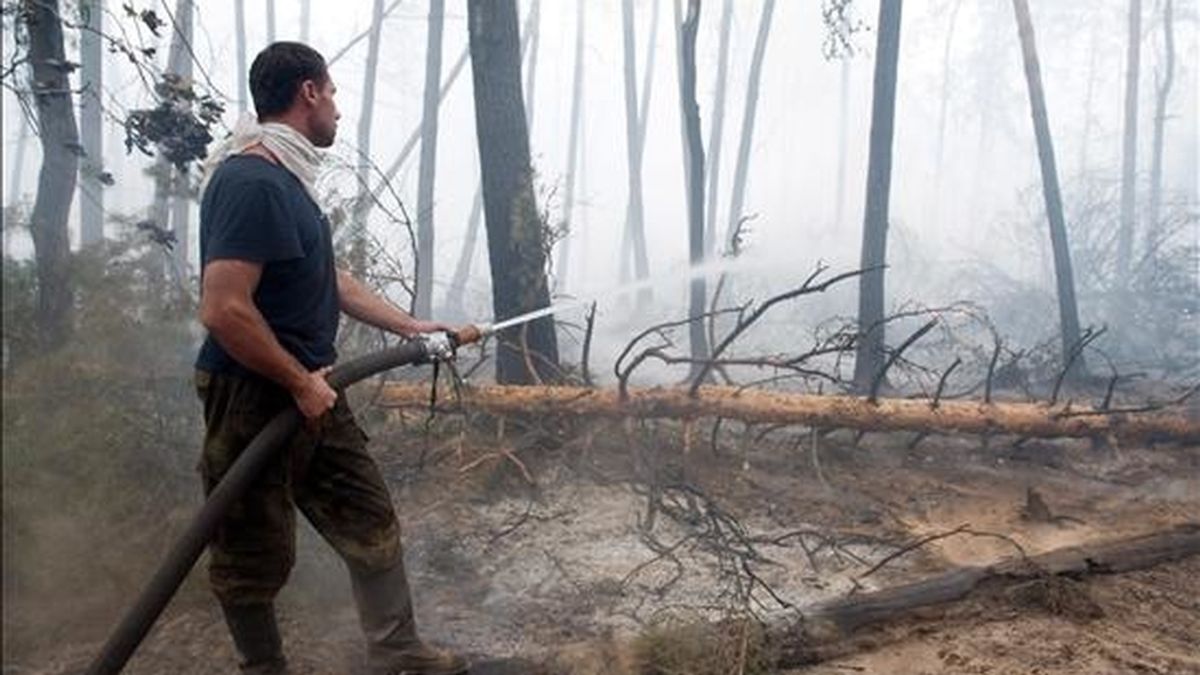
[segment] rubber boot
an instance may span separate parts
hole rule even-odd
[[[249,675],[287,675],[288,670],[282,651],[282,644],[277,624],[273,605],[269,603],[245,605],[222,605],[225,620],[241,658],[240,672]]]
[[[412,604],[403,561],[383,570],[370,570],[353,563],[349,564],[353,593],[368,646],[368,657],[372,675],[459,675],[468,671],[467,663],[461,657],[425,644],[417,636]]]

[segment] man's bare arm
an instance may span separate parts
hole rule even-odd
[[[253,295],[262,274],[262,264],[242,260],[218,259],[205,264],[200,305],[200,321],[227,353],[245,367],[279,384],[291,393],[302,413],[309,419],[319,416],[334,405],[336,394],[324,379],[326,369],[310,372],[282,347],[253,301]]]
[[[380,296],[344,270],[338,270],[338,291],[340,308],[345,314],[370,325],[397,334],[409,337],[422,333],[427,333],[441,330],[452,331],[453,327],[438,322],[418,320]]]

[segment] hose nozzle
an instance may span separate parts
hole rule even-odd
[[[490,335],[494,332],[492,325],[487,323],[468,325],[450,334],[457,347],[477,342]]]

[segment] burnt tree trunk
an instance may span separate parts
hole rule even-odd
[[[35,318],[42,348],[51,349],[64,345],[71,332],[74,297],[71,278],[68,221],[77,179],[80,146],[67,70],[62,65],[66,63],[58,0],[25,0],[23,18],[26,22],[32,75],[32,85],[43,157],[38,182],[38,189],[30,220],[37,274],[37,294]]]
[[[249,75],[246,54],[245,5],[245,0],[234,0],[236,53],[237,71],[235,75],[235,82],[234,89],[236,93],[239,115],[246,113],[248,108],[248,89]]]
[[[1070,360],[1070,355],[1080,342],[1080,327],[1075,292],[1075,285],[1057,170],[1039,64],[1034,33],[1027,0],[1013,0],[1022,52],[1043,184],[1043,191],[1054,259],[1064,363]],[[1070,374],[1073,379],[1086,373],[1085,359],[1081,353],[1072,363]]]
[[[356,137],[358,158],[357,169],[358,195],[355,201],[352,222],[350,261],[353,272],[360,277],[368,270],[368,246],[369,232],[368,221],[372,200],[369,184],[371,173],[370,154],[377,67],[384,10],[383,0],[374,0],[368,40],[368,51],[363,83],[360,112]],[[426,263],[418,257],[416,262],[418,269]]]
[[[902,7],[902,0],[881,0],[879,16],[873,89],[873,99],[866,199],[860,267],[865,271],[859,282],[858,316],[859,338],[856,349],[854,384],[859,391],[867,391],[884,364],[885,325],[884,318],[886,252],[895,110],[895,95],[897,79]]]
[[[312,0],[300,0],[300,42],[307,44],[309,39],[311,24],[311,10]]]
[[[1158,237],[1161,230],[1162,178],[1164,132],[1167,118],[1167,105],[1173,83],[1175,67],[1175,58],[1173,0],[1164,0],[1162,20],[1164,45],[1163,59],[1164,63],[1162,73],[1156,72],[1156,93],[1149,198],[1145,249],[1148,253],[1154,251],[1158,244]]]
[[[574,64],[568,145],[563,205],[564,216],[568,226],[568,231],[560,244],[558,263],[556,267],[556,290],[563,292],[567,288],[570,262],[570,247],[579,230],[575,218],[576,209],[575,199],[581,125],[583,90],[585,11],[587,0],[579,0],[576,5],[576,29],[574,51]]]
[[[761,73],[767,42],[769,36],[775,0],[765,0],[763,7],[750,68],[742,124],[742,128],[732,187],[730,212],[725,239],[726,245],[731,247],[743,215],[745,191],[750,165],[750,155],[760,87]]]
[[[1115,574],[1146,569],[1200,555],[1200,524],[1185,523],[1163,530],[1117,539],[1055,549],[1036,555],[1004,559],[988,565],[961,566],[917,582],[844,597],[802,610],[805,620],[800,627],[778,626],[776,638],[781,651],[778,667],[790,668],[817,663],[865,649],[878,649],[882,642],[897,642],[909,636],[928,632],[931,622],[956,616],[950,613],[955,603],[973,596],[1003,608],[1026,597],[1034,603],[1051,599],[1062,584],[1099,574]],[[1073,608],[1084,615],[1098,610],[1086,603]]]
[[[942,51],[942,70],[934,170],[934,189],[931,195],[934,201],[930,211],[934,216],[935,222],[940,225],[942,219],[943,207],[942,191],[948,104],[950,96],[951,68],[951,53],[958,16],[962,6],[962,0],[956,0],[950,12],[949,23]]]
[[[464,294],[467,280],[470,275],[474,260],[474,254],[482,219],[483,206],[482,181],[477,184],[467,225],[467,233],[455,268],[446,302],[447,310],[454,316],[464,315]],[[529,47],[531,39],[535,31],[534,22],[536,16],[532,6],[526,17],[521,36],[521,59],[524,60],[530,52]],[[532,104],[531,94],[535,81],[536,63],[531,62],[526,77],[525,105],[528,110]],[[457,68],[461,64],[457,64],[443,90],[443,96],[457,74]],[[531,119],[527,119],[527,130],[532,130]],[[403,159],[398,159],[392,170],[397,169]],[[469,48],[463,57],[469,56]]]
[[[432,295],[434,255],[434,189],[436,165],[439,107],[444,13],[444,0],[431,0],[428,25],[424,98],[422,120],[421,158],[418,185],[417,238],[418,245],[415,314],[419,317],[429,317],[432,313]]]
[[[180,280],[181,284],[190,266],[190,218],[192,201],[189,195],[189,176],[187,171],[174,167],[169,167],[171,175],[171,227],[176,239],[174,250],[174,266],[181,276]],[[194,16],[196,8],[193,0],[178,0],[175,19],[179,31],[171,45],[170,59],[174,65],[173,71],[185,86],[191,87],[193,78],[193,64],[190,45],[194,44]]]
[[[639,128],[640,121],[636,76],[637,75],[633,0],[622,0],[623,84],[624,88],[627,164],[627,203],[623,242],[620,253],[620,282],[630,281],[629,269],[631,256],[633,265],[633,276],[639,281],[646,279],[649,273],[647,253],[644,232],[644,213],[642,183],[643,134]],[[639,290],[639,302],[644,302],[648,297],[645,290]]]
[[[521,89],[521,69],[516,0],[468,0],[468,22],[474,89],[475,112],[492,283],[494,316],[498,321],[548,306],[545,239],[534,192],[527,123]],[[558,379],[558,351],[553,319],[544,318],[499,332],[496,373],[497,382],[519,384]]]
[[[1124,106],[1120,216],[1117,245],[1116,285],[1123,291],[1129,288],[1130,264],[1136,218],[1138,103],[1141,31],[1141,0],[1129,0]]]
[[[721,17],[716,78],[708,151],[708,173],[705,239],[705,252],[712,254],[716,246],[716,217],[723,129],[733,4],[733,0],[725,0]]]
[[[841,57],[842,61],[840,69],[838,131],[838,156],[836,185],[834,227],[839,231],[843,230],[845,225],[844,218],[847,156],[849,120],[850,70],[850,55],[846,54]]]
[[[700,0],[689,0],[687,12],[681,27],[682,64],[680,84],[680,99],[685,132],[687,160],[689,260],[694,269],[705,261],[704,212],[704,178],[705,164],[699,112],[696,96],[696,45],[701,6]],[[691,357],[699,361],[707,360],[710,352],[705,325],[699,318],[706,310],[706,280],[700,275],[693,275],[689,285],[689,337]],[[694,375],[698,367],[693,367]]]
[[[527,128],[532,132],[536,108],[535,101],[537,62],[540,42],[540,0],[532,0],[526,20],[522,44],[521,56],[522,60],[528,59],[525,75],[525,105],[527,120]]]
[[[103,62],[104,51],[101,36],[103,25],[104,0],[81,0],[79,7],[81,20],[85,27],[80,34],[81,74],[80,117],[80,133],[84,154],[80,179],[80,241],[82,246],[87,247],[100,243],[104,237],[104,186],[100,178],[104,171],[102,114]]]

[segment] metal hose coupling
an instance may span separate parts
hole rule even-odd
[[[418,339],[424,347],[425,357],[421,362],[449,361],[455,358],[457,348],[469,344],[477,342],[494,332],[490,323],[468,325],[456,331],[439,331],[420,335]]]

